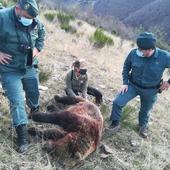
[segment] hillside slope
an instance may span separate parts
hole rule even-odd
[[[0,135],[0,169],[24,169],[38,170],[43,169],[51,170],[55,169],[59,170],[63,169],[84,170],[90,169],[97,170],[145,170],[163,170],[161,169],[170,167],[170,129],[169,125],[170,119],[168,111],[169,107],[170,97],[168,93],[164,93],[159,96],[158,101],[153,110],[151,125],[151,132],[148,139],[145,140],[139,137],[137,130],[137,117],[139,106],[139,100],[134,100],[129,104],[124,113],[121,129],[117,134],[109,135],[103,132],[103,137],[101,142],[107,145],[112,151],[114,152],[104,159],[102,156],[102,151],[99,149],[84,161],[79,164],[73,166],[70,160],[63,160],[57,155],[52,157],[41,150],[42,145],[33,140],[30,144],[29,151],[26,155],[20,155],[12,148],[16,147],[10,142],[14,135],[10,138],[11,131],[10,126],[9,115],[5,115],[1,116],[0,125],[1,132]],[[51,75],[48,81],[42,84],[49,87],[49,91],[41,91],[41,109],[45,111],[47,105],[55,94],[64,95],[64,79],[66,72],[70,69],[71,63],[75,60],[75,56],[80,59],[85,59],[88,64],[88,71],[90,75],[90,84],[101,90],[104,96],[104,103],[100,108],[105,120],[105,128],[109,123],[108,119],[109,119],[112,101],[112,98],[116,96],[118,90],[122,83],[121,76],[121,72],[124,60],[130,50],[131,50],[133,42],[127,41],[122,42],[119,37],[112,36],[114,42],[114,46],[106,47],[99,49],[94,48],[88,39],[94,32],[96,28],[82,21],[75,20],[72,24],[76,26],[77,30],[77,34],[70,34],[60,29],[60,28],[57,22],[49,22],[42,18],[47,30],[46,43],[46,47],[38,58],[40,62],[40,68],[46,71],[50,71]],[[1,95],[1,107],[7,107],[6,99]],[[30,122],[31,126],[35,126],[35,122]],[[40,128],[44,128],[46,125],[39,125]],[[77,24],[81,21],[81,25]]]

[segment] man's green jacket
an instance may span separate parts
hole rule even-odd
[[[34,18],[32,25],[31,25],[27,27],[24,26],[19,22],[17,17],[15,13],[15,7],[10,7],[12,8],[7,8],[0,10],[0,52],[6,53],[12,56],[12,60],[9,61],[9,64],[0,64],[0,73],[9,72],[24,72],[27,66],[31,66],[33,64],[37,62],[35,58],[32,62],[33,58],[32,53],[35,46],[40,52],[44,46],[44,42],[45,32],[43,24],[40,22],[38,18]]]

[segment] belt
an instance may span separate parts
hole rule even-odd
[[[159,84],[155,86],[147,86],[149,87],[139,85],[139,84],[134,82],[130,80],[131,83],[140,88],[145,89],[159,89],[163,80],[161,80]]]

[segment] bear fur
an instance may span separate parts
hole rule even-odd
[[[101,113],[98,107],[90,101],[86,101],[80,97],[75,98],[69,97],[58,97],[58,96],[54,98],[58,102],[66,104],[75,104],[70,106],[66,109],[62,111],[58,112],[55,111],[51,113],[34,113],[31,119],[37,122],[49,123],[58,125],[56,128],[45,130],[44,131],[40,130],[39,131],[31,127],[28,131],[33,136],[37,135],[47,140],[46,147],[47,151],[58,150],[61,152],[66,152],[75,158],[82,160],[86,158],[90,154],[95,151],[98,145],[101,138],[103,126],[103,118]]]

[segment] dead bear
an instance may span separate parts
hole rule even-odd
[[[99,109],[96,105],[89,101],[85,101],[83,98],[79,97],[74,98],[70,97],[58,97],[54,97],[57,102],[72,105],[63,111],[57,112],[55,111],[51,113],[34,113],[31,119],[37,122],[41,122],[55,124],[63,128],[61,129],[57,128],[53,129],[50,129],[42,131],[41,130],[37,131],[35,128],[31,128],[27,131],[33,136],[37,135],[47,140],[46,145],[46,149],[49,151],[53,150],[68,151],[69,154],[75,158],[82,160],[86,158],[90,154],[95,151],[98,145],[102,134],[103,124],[103,118],[101,113]]]

